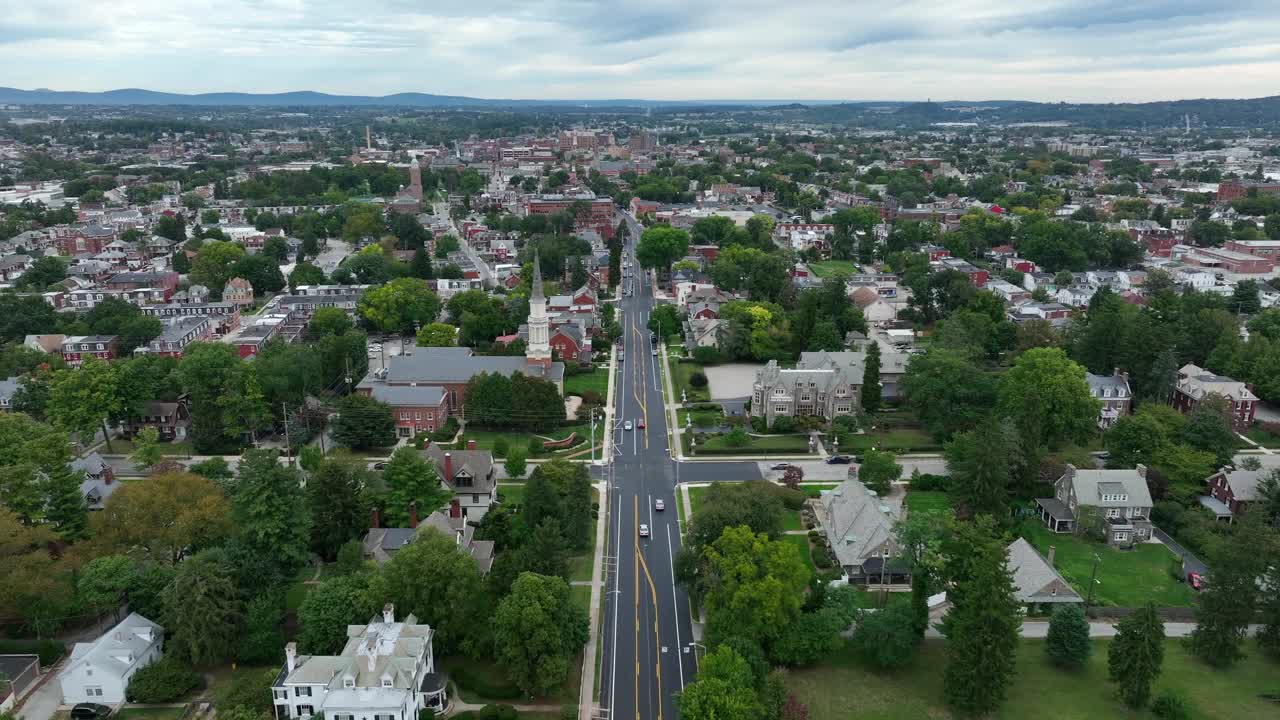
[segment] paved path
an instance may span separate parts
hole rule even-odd
[[[589,614],[589,634],[588,641],[584,649],[578,706],[579,712],[579,720],[592,720],[596,694],[595,678],[597,647],[599,643],[600,611],[603,580],[604,555],[606,547],[606,530],[610,522],[608,510],[610,503],[607,482],[598,482],[595,486],[599,494],[599,504],[601,515],[597,521],[597,530],[593,560]]]
[[[1164,622],[1165,636],[1169,638],[1182,638],[1190,636],[1196,625],[1195,623],[1177,622]],[[1021,636],[1025,638],[1046,638],[1049,624],[1045,621],[1028,621],[1023,623],[1021,630]],[[1090,637],[1099,638],[1111,638],[1116,636],[1117,632],[1115,623],[1096,622],[1090,622]],[[933,626],[926,631],[926,638],[940,638],[944,637]],[[1255,635],[1262,626],[1255,624],[1248,627],[1248,635]]]
[[[1172,552],[1183,560],[1184,572],[1196,572],[1202,575],[1209,575],[1209,569],[1207,565],[1166,533],[1158,527],[1153,526],[1153,536],[1162,543]]]

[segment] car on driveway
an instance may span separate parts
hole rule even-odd
[[[624,422],[624,431],[630,431],[633,429],[633,425],[632,421],[628,420]]]
[[[655,499],[654,506],[655,511],[665,511],[665,504],[663,499],[659,498]]]
[[[650,533],[649,528],[647,524],[640,524],[639,526],[638,533],[640,537],[645,538],[649,537]]]
[[[845,455],[833,455],[827,458],[826,462],[833,465],[840,464],[850,464],[852,461],[852,457]]]
[[[70,716],[73,720],[103,720],[111,715],[112,710],[109,706],[97,703],[79,703],[74,706],[71,711]]]
[[[1196,572],[1189,572],[1186,577],[1187,583],[1193,590],[1200,591],[1204,588],[1206,584],[1204,576]]]

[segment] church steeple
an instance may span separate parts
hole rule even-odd
[[[544,294],[539,255],[535,252],[533,263],[533,273],[531,285],[530,310],[528,320],[528,339],[526,351],[526,360],[529,365],[537,365],[546,368],[551,366],[551,349],[549,343],[549,321],[546,310],[546,302]]]

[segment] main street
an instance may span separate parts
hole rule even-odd
[[[623,334],[615,400],[614,451],[610,468],[608,568],[610,572],[605,616],[600,628],[604,662],[601,677],[600,706],[609,720],[676,720],[675,695],[691,682],[696,671],[695,654],[683,651],[693,639],[687,594],[675,584],[674,561],[681,548],[674,465],[668,450],[667,417],[657,359],[646,322],[653,305],[652,289],[638,269],[628,247],[632,270],[631,293],[620,301]],[[654,504],[661,499],[666,509],[658,512]],[[648,528],[648,537],[640,536],[640,525]],[[630,246],[640,235],[633,231]],[[628,421],[633,429],[623,429]]]

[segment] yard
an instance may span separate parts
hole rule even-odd
[[[564,395],[581,395],[585,392],[594,391],[603,398],[607,392],[608,376],[608,368],[601,368],[593,365],[590,371],[564,376]]]
[[[1176,567],[1177,557],[1160,543],[1144,543],[1131,550],[1119,550],[1069,534],[1054,534],[1036,521],[1027,521],[1021,533],[1043,555],[1047,555],[1049,545],[1056,546],[1055,565],[1060,574],[1084,597],[1088,597],[1088,588],[1097,556],[1097,582],[1094,592],[1094,604],[1134,607],[1153,601],[1159,606],[1186,607],[1193,605],[1194,591],[1171,574],[1171,567]]]
[[[858,452],[873,448],[880,451],[907,452],[936,451],[941,450],[941,444],[922,429],[910,427],[881,428],[864,434],[844,436],[839,448],[841,452]]]
[[[842,260],[828,260],[810,263],[807,263],[809,267],[818,278],[825,278],[838,273],[842,273],[848,275],[852,275],[858,273],[859,269],[852,261]]]
[[[166,457],[189,457],[194,453],[190,441],[180,441],[178,442],[161,442],[157,444],[162,455]],[[112,438],[110,450],[105,443],[98,447],[98,451],[105,455],[132,455],[136,449],[133,441],[122,438]]]
[[[286,611],[296,612],[310,591],[318,587],[318,583],[310,581],[324,578],[324,566],[320,567],[318,573],[316,567],[309,565],[298,571],[294,579],[286,589]]]
[[[864,669],[850,649],[843,649],[816,667],[791,671],[788,684],[809,707],[811,720],[844,720],[854,715],[861,720],[916,720],[924,718],[942,719],[953,717],[945,705],[942,688],[946,661],[944,640],[925,641],[911,666],[894,673],[875,673]],[[1004,706],[990,717],[999,720],[1021,720],[1040,717],[1046,720],[1151,719],[1151,713],[1130,711],[1114,697],[1114,685],[1107,680],[1106,640],[1096,640],[1089,665],[1080,673],[1064,672],[1053,667],[1046,659],[1042,640],[1022,639],[1017,656],[1018,670]],[[1276,692],[1280,687],[1275,668],[1248,646],[1251,655],[1230,671],[1215,671],[1189,656],[1180,640],[1166,640],[1163,672],[1155,684],[1156,694],[1169,687],[1182,691],[1199,711],[1191,717],[1209,720],[1250,720],[1276,717],[1276,706],[1257,697],[1259,693]]]
[[[467,428],[454,447],[465,448],[467,441],[475,440],[478,449],[492,451],[497,458],[505,457],[505,452],[494,451],[499,439],[504,439],[508,448],[517,447],[528,450],[531,438],[537,437],[540,444],[544,439],[558,440],[565,439],[572,433],[577,433],[577,439],[572,447],[585,446],[590,438],[590,425],[585,423],[557,427],[551,430],[536,432],[513,430],[492,430]],[[551,456],[553,451],[541,450],[537,456]]]
[[[951,507],[947,494],[941,491],[909,491],[906,497],[906,508],[912,512],[942,512],[949,511]]]
[[[118,720],[178,720],[183,714],[185,706],[173,707],[122,708],[114,717]]]
[[[746,446],[736,447],[729,445],[726,440],[727,434],[707,435],[705,441],[700,441],[695,448],[691,447],[692,436],[684,433],[681,437],[686,451],[695,454],[737,455],[764,454],[809,454],[808,435],[783,435],[761,436],[749,435],[749,441]]]
[[[454,697],[468,703],[481,704],[518,704],[523,703],[546,704],[559,704],[563,702],[577,703],[581,677],[580,667],[581,655],[576,659],[563,686],[551,696],[530,699],[511,682],[505,669],[499,664],[491,660],[478,660],[463,656],[454,655],[441,658],[438,664],[438,670],[449,674],[455,686]]]
[[[1254,423],[1244,434],[1249,439],[1265,448],[1272,449],[1280,449],[1280,435],[1273,433],[1272,430],[1280,432],[1280,427],[1275,423]]]
[[[691,378],[695,372],[704,372],[702,364],[690,362],[670,362],[673,389],[675,394],[674,401],[679,402],[686,400],[690,402],[706,402],[710,400],[709,385],[704,385],[700,388],[694,388],[691,382]]]
[[[782,519],[782,527],[783,531],[797,531],[804,530],[801,517],[801,513],[797,511],[785,510]],[[687,488],[690,496],[690,504],[695,515],[700,511],[706,493],[710,486],[693,486]]]

